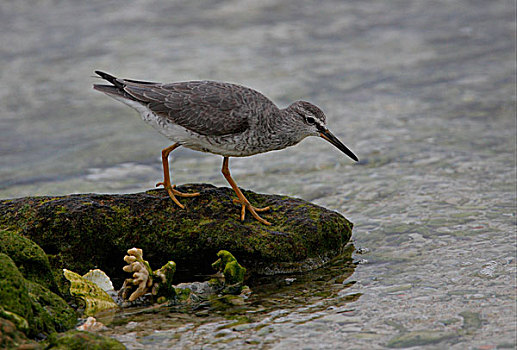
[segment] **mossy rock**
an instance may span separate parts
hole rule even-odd
[[[34,313],[34,319],[32,324],[30,324],[30,330],[29,334],[33,335],[37,334],[42,335],[47,335],[56,332],[63,332],[72,328],[77,324],[77,314],[61,297],[42,286],[31,281],[27,281],[27,286],[32,302],[32,306]]]
[[[15,324],[17,328],[31,338],[45,336],[57,331],[64,331],[71,328],[75,325],[77,320],[75,312],[63,299],[43,286],[31,281],[26,280],[10,257],[0,252],[0,317],[7,319]]]
[[[213,273],[211,265],[218,251],[223,249],[231,252],[250,274],[269,274],[307,271],[321,266],[331,259],[339,255],[351,236],[352,224],[340,214],[302,200],[283,196],[258,194],[248,191],[243,192],[254,206],[271,206],[271,211],[260,214],[273,226],[266,226],[256,221],[248,213],[244,222],[240,221],[240,207],[232,202],[236,195],[231,188],[219,188],[209,185],[188,185],[177,188],[184,192],[200,192],[201,196],[180,199],[188,208],[182,210],[174,204],[164,190],[154,190],[143,193],[119,195],[84,194],[58,197],[31,197],[0,201],[0,227],[18,230],[42,247],[54,268],[66,268],[82,274],[91,269],[100,268],[110,276],[118,287],[126,276],[122,271],[124,255],[129,248],[138,247],[144,250],[147,260],[154,266],[160,266],[172,259],[177,263],[176,281],[193,280],[196,275]]]
[[[10,316],[10,321],[17,323],[17,327],[20,327],[22,331],[28,331],[28,325],[33,323],[34,319],[34,315],[32,307],[32,303],[27,286],[26,281],[10,257],[4,254],[0,253],[0,303],[3,318]]]
[[[46,342],[46,350],[82,350],[86,349],[91,350],[123,350],[127,348],[124,345],[118,341],[112,338],[93,333],[73,330],[60,334],[52,334]]]
[[[4,228],[0,230],[0,253],[5,253],[13,260],[19,270],[26,279],[44,286],[55,293],[59,293],[52,269],[51,269],[48,258],[42,248],[28,238],[24,237],[13,230]]]

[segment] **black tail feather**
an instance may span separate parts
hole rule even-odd
[[[124,88],[124,84],[115,77],[107,73],[100,71],[95,71],[95,73],[104,79],[111,83],[118,88],[122,89]]]
[[[96,70],[95,72],[98,76],[114,85],[94,84],[93,88],[109,95],[114,95],[118,96],[123,97],[130,100],[139,101],[136,97],[128,93],[125,88],[129,85],[136,89],[140,86],[145,85],[156,85],[157,83],[141,81],[125,79],[118,78],[107,73],[100,71]]]

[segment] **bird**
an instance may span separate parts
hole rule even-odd
[[[93,88],[135,109],[144,121],[174,143],[162,151],[163,181],[156,184],[157,188],[162,185],[176,205],[183,209],[186,208],[176,197],[196,197],[201,193],[184,193],[179,191],[171,184],[168,157],[171,152],[181,146],[194,150],[223,156],[222,173],[238,197],[233,202],[241,206],[240,220],[244,221],[247,210],[256,220],[265,225],[272,224],[257,213],[268,211],[271,207],[257,208],[250,203],[231,176],[229,169],[229,157],[244,157],[294,146],[308,136],[318,136],[329,142],[356,162],[360,159],[328,129],[325,115],[320,108],[307,101],[297,101],[282,109],[259,91],[237,84],[207,80],[161,83],[119,78],[99,70],[94,72],[109,84],[94,84]]]

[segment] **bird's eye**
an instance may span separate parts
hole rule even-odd
[[[306,120],[307,123],[312,125],[315,124],[315,119],[313,117],[309,116],[308,117],[307,115]]]

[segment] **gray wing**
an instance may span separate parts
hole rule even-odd
[[[169,119],[175,123],[197,133],[205,135],[223,135],[239,133],[247,129],[250,122],[248,118],[262,108],[277,108],[271,101],[257,91],[239,85],[210,81],[195,81],[166,84],[146,83],[122,79],[124,91],[138,101],[144,104],[151,110],[158,115]]]

